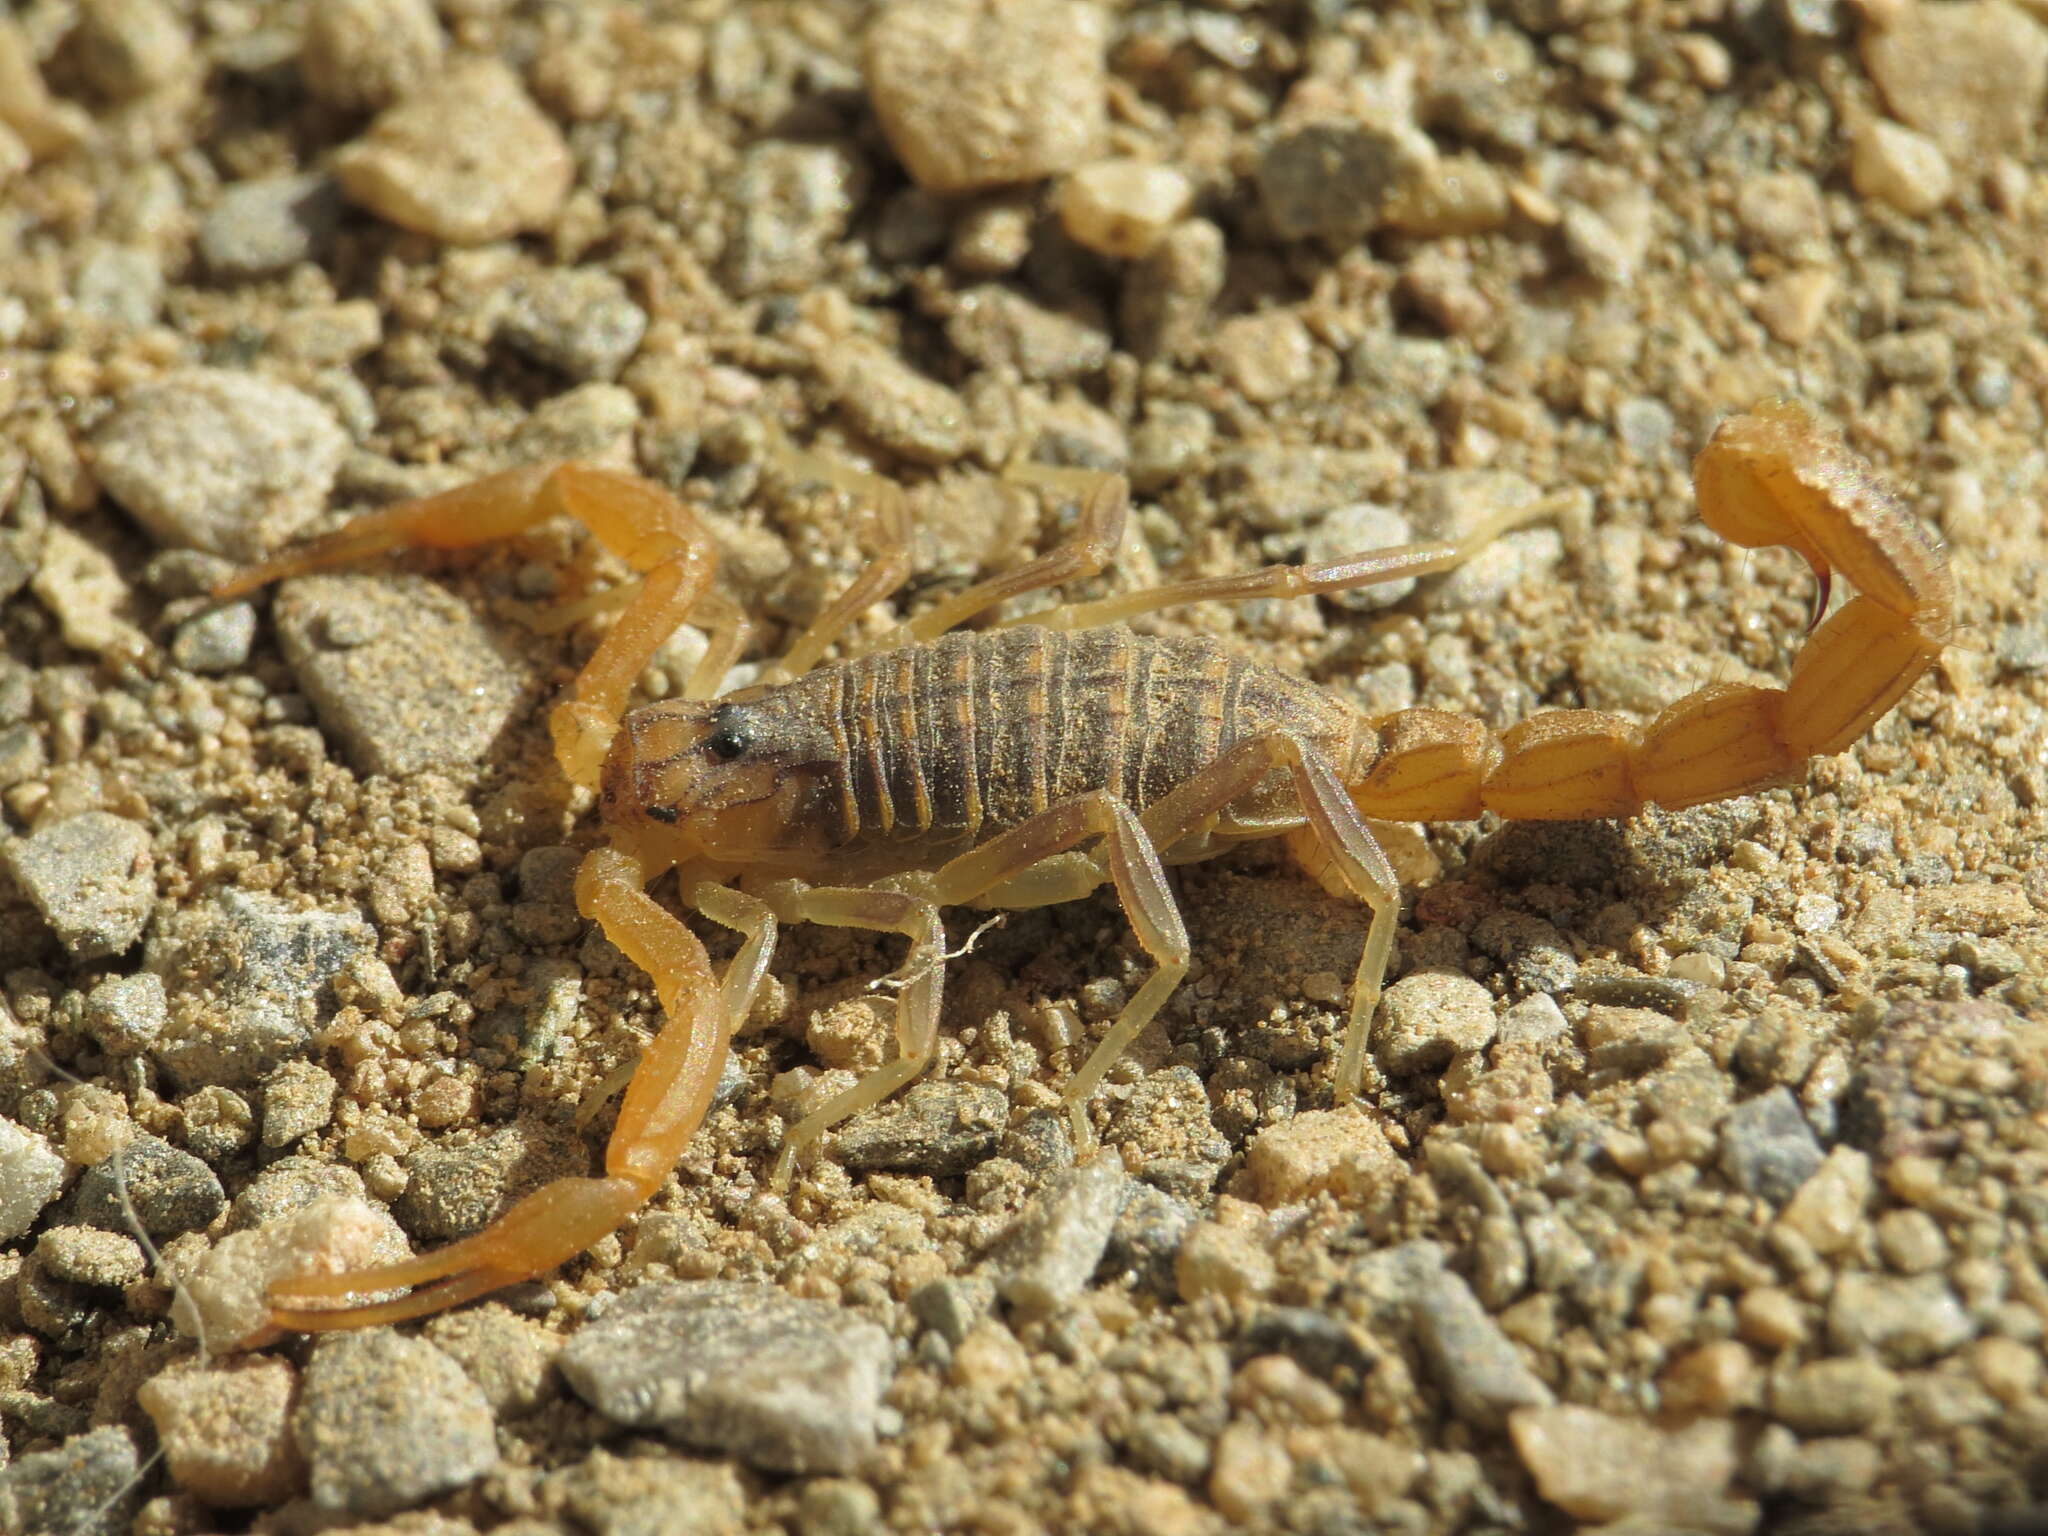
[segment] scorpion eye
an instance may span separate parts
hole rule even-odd
[[[742,755],[753,742],[744,720],[735,711],[725,708],[714,715],[714,730],[705,742],[713,755],[723,761],[731,761]]]

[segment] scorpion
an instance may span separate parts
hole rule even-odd
[[[1815,614],[1784,688],[1715,682],[1678,699],[1646,724],[1583,708],[1542,711],[1498,734],[1474,718],[1426,707],[1369,717],[1326,690],[1203,638],[1148,637],[1122,621],[1175,605],[1330,593],[1452,568],[1529,511],[1499,512],[1465,536],[1071,602],[965,630],[1005,602],[1100,573],[1121,547],[1129,497],[1120,476],[1087,475],[1072,536],[1034,560],[962,590],[858,645],[852,626],[909,577],[909,507],[896,487],[860,472],[871,561],[753,684],[718,695],[747,631],[740,605],[713,586],[716,554],[708,528],[663,487],[625,472],[576,461],[520,468],[371,513],[229,579],[214,596],[238,598],[274,580],[397,548],[474,546],[568,514],[638,575],[610,626],[548,721],[566,779],[596,793],[606,833],[575,876],[578,909],[651,978],[665,1016],[628,1081],[599,1177],[562,1177],[526,1195],[480,1233],[407,1261],[277,1281],[268,1295],[274,1327],[308,1332],[416,1319],[552,1270],[607,1236],[658,1193],[706,1116],[734,1032],[761,984],[781,924],[808,922],[903,935],[910,949],[896,980],[894,1057],[818,1106],[786,1132],[770,1181],[786,1188],[799,1157],[833,1125],[878,1104],[928,1066],[939,1030],[947,905],[1016,909],[1074,900],[1110,883],[1153,967],[1065,1090],[1080,1145],[1090,1142],[1085,1107],[1106,1073],[1189,970],[1192,949],[1163,869],[1276,835],[1324,887],[1359,899],[1370,914],[1334,1070],[1334,1100],[1354,1100],[1399,914],[1400,885],[1368,821],[1627,818],[1650,804],[1675,809],[1802,781],[1809,759],[1845,751],[1938,660],[1953,631],[1954,586],[1943,550],[1864,461],[1796,404],[1775,400],[1721,423],[1693,465],[1697,507],[1706,525],[1739,547],[1788,546],[1816,576]],[[708,646],[679,697],[628,709],[632,688],[660,644],[687,619],[704,628]],[[673,869],[682,906],[741,937],[721,977],[696,932],[646,890]],[[1858,594],[1824,619],[1829,581],[1839,571]]]

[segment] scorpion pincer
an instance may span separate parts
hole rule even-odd
[[[925,1069],[938,1036],[947,905],[1019,908],[1073,900],[1109,882],[1154,966],[1066,1089],[1081,1138],[1089,1096],[1187,972],[1191,948],[1163,868],[1277,835],[1323,885],[1362,901],[1370,914],[1332,1084],[1339,1103],[1355,1097],[1399,912],[1399,883],[1367,825],[1378,820],[1626,818],[1650,803],[1676,809],[1803,780],[1809,759],[1845,750],[1939,658],[1953,628],[1953,582],[1943,553],[1864,463],[1794,404],[1775,401],[1723,423],[1694,464],[1698,504],[1706,524],[1737,545],[1791,547],[1825,584],[1839,572],[1859,593],[1812,630],[1783,688],[1717,683],[1684,696],[1646,724],[1579,708],[1542,712],[1499,734],[1474,719],[1424,707],[1368,718],[1335,696],[1209,639],[1146,637],[1121,621],[1176,604],[1324,594],[1450,568],[1529,512],[1499,516],[1458,541],[1404,545],[1315,566],[1282,566],[1054,607],[971,631],[957,628],[1020,595],[1095,575],[1120,548],[1128,498],[1121,478],[1089,477],[1073,537],[1036,561],[953,595],[830,664],[820,659],[908,576],[909,513],[893,486],[861,474],[876,557],[754,686],[712,697],[744,641],[743,615],[713,585],[715,554],[707,529],[662,487],[583,462],[526,467],[378,512],[238,576],[218,596],[398,546],[472,546],[565,514],[580,521],[641,579],[549,723],[567,779],[598,792],[607,840],[585,857],[575,885],[579,907],[653,981],[666,1015],[627,1086],[600,1177],[561,1178],[527,1196],[479,1234],[406,1262],[281,1282],[270,1297],[276,1327],[318,1331],[415,1318],[551,1270],[607,1235],[658,1192],[705,1116],[736,1022],[746,1015],[783,923],[810,922],[897,933],[910,940],[895,1017],[896,1056],[790,1128],[770,1179],[778,1188],[828,1127],[877,1103]],[[682,698],[628,710],[629,692],[657,646],[685,619],[705,627],[711,643]],[[693,930],[645,892],[672,868],[684,906],[743,937],[721,978]]]

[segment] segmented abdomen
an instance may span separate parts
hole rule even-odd
[[[1117,627],[1072,632],[1016,627],[882,652],[816,673],[807,681],[825,687],[844,777],[840,787],[843,846],[900,841],[969,845],[1078,794],[1101,788],[1141,809],[1247,736],[1282,727],[1299,731],[1343,759],[1355,717],[1310,684],[1244,660],[1209,640],[1150,638]]]

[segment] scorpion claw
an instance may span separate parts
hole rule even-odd
[[[1810,634],[1819,626],[1826,613],[1831,593],[1832,569],[1825,564],[1815,564],[1813,568],[1816,584],[1806,632]]]

